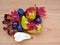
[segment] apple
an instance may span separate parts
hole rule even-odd
[[[27,9],[25,13],[25,14],[28,19],[32,19],[32,20],[36,18],[36,8],[35,7],[31,7]]]

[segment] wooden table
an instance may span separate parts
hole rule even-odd
[[[60,0],[0,0],[0,45],[60,45]],[[20,43],[15,42],[13,39],[14,38],[12,38],[8,35],[6,31],[3,31],[3,24],[1,23],[3,19],[3,16],[5,13],[9,13],[11,9],[12,11],[14,9],[23,8],[25,11],[28,7],[33,6],[35,5],[33,4],[37,4],[38,8],[40,6],[45,6],[46,8],[46,14],[47,14],[46,18],[43,18],[43,22],[42,25],[43,23],[43,28],[41,33],[38,35],[33,35],[32,33],[33,39],[24,41]]]

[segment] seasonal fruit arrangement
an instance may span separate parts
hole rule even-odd
[[[1,22],[7,26],[2,28],[5,30],[7,30],[8,34],[10,35],[14,35],[14,39],[18,42],[19,42],[26,39],[30,39],[32,37],[27,33],[37,34],[41,32],[42,28],[42,23],[41,25],[42,21],[42,18],[40,17],[45,17],[46,16],[46,12],[44,8],[45,7],[39,7],[33,6],[35,7],[29,7],[28,10],[27,8],[25,12],[24,10],[20,8],[17,10],[10,11],[12,12],[9,14],[5,14],[4,16],[4,20]],[[25,38],[24,39],[24,37],[25,37]]]

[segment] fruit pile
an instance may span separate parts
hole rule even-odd
[[[11,13],[9,14],[5,14],[4,16],[4,20],[1,22],[7,26],[2,28],[5,30],[7,30],[7,31],[9,35],[13,35],[17,32],[23,32],[35,34],[40,33],[42,28],[42,24],[41,26],[42,21],[41,17],[42,17],[46,16],[45,12],[46,14],[44,7],[29,7],[28,10],[27,8],[25,12],[22,8],[21,10],[21,8],[17,10],[11,11]]]

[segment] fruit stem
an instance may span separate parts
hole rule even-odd
[[[34,7],[36,8],[37,7],[35,3]]]

